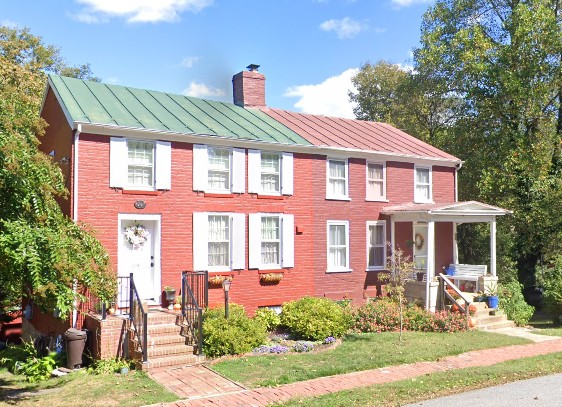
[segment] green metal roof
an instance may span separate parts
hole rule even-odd
[[[120,126],[122,127],[200,135],[216,136],[244,140],[250,140],[274,143],[302,145],[311,145],[308,141],[290,129],[259,110],[247,109],[228,103],[207,100],[186,96],[94,82],[54,75],[49,75],[49,82],[73,122]]]

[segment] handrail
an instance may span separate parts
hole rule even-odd
[[[445,297],[457,306],[460,311],[466,315],[468,322],[469,313],[469,309],[471,301],[466,298],[463,294],[458,288],[447,276],[440,272],[439,276],[439,290],[441,294],[440,300],[441,304],[441,310],[445,309],[444,308],[444,301]],[[460,296],[464,301],[464,306],[459,303],[446,289],[445,286],[452,288],[454,292]]]
[[[196,354],[202,355],[203,333],[203,311],[208,302],[208,292],[207,288],[208,280],[208,275],[206,271],[202,272],[198,272],[182,271],[182,315],[184,322],[184,326],[187,330],[187,335],[188,342],[196,346]]]
[[[147,333],[148,317],[147,312],[145,311],[134,282],[133,273],[130,273],[130,283],[129,287],[130,291],[130,296],[129,300],[130,308],[130,314],[131,325],[134,330],[140,347],[142,352],[142,362],[146,363],[148,359],[147,354],[148,331]]]

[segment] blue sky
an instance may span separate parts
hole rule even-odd
[[[350,78],[364,62],[383,59],[404,65],[411,64],[411,50],[418,45],[422,15],[433,1],[427,0],[52,0],[3,0],[0,22],[12,26],[29,27],[32,33],[43,37],[44,41],[60,48],[65,59],[71,65],[90,63],[94,74],[104,82],[225,101],[232,101],[231,77],[251,63],[261,65],[260,71],[266,75],[266,98],[268,106],[302,112],[344,117],[353,117],[347,93],[351,86]]]

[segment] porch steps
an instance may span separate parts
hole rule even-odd
[[[141,370],[148,371],[155,368],[168,367],[176,367],[201,363],[205,360],[204,356],[195,355],[195,347],[187,344],[187,338],[182,335],[181,314],[170,311],[150,309],[148,313],[148,324],[147,328],[148,334],[147,355],[148,359],[147,363],[137,363],[137,368]],[[142,360],[142,356],[136,338],[133,342],[133,346],[135,350],[135,360]]]
[[[475,302],[471,305],[474,305],[477,309],[477,310],[473,317],[473,321],[475,322],[475,328],[482,330],[494,330],[498,329],[511,327],[515,327],[515,322],[508,320],[506,315],[501,311],[496,311],[496,315],[490,315],[491,308],[490,310],[485,302]]]

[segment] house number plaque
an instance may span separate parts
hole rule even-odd
[[[136,209],[145,209],[146,205],[146,202],[142,200],[139,200],[135,202],[134,205]]]

